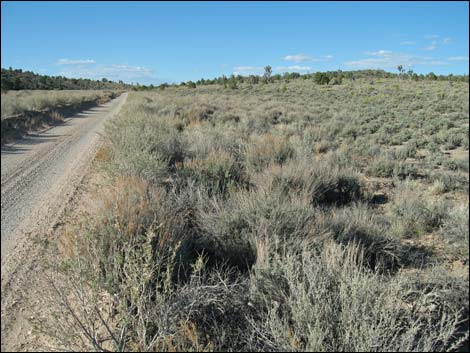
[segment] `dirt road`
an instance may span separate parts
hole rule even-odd
[[[1,153],[1,274],[2,326],[2,351],[9,348],[22,348],[17,345],[25,334],[21,314],[25,306],[31,304],[31,298],[25,298],[24,281],[34,282],[35,256],[34,242],[39,238],[45,236],[57,223],[83,177],[100,144],[100,136],[104,121],[115,115],[128,97],[126,92],[114,100],[66,119],[63,124],[29,136],[16,143],[2,146]]]

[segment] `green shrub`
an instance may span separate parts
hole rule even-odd
[[[111,168],[114,173],[131,176],[137,176],[153,182],[159,182],[168,177],[176,169],[178,164],[182,163],[187,153],[187,145],[181,134],[175,129],[165,124],[161,124],[158,128],[149,126],[148,122],[143,119],[134,119],[123,115],[118,118],[112,120],[107,124],[106,128],[110,137],[109,141],[111,145],[113,157],[111,161]]]
[[[469,250],[468,246],[469,240],[469,213],[468,202],[466,206],[454,207],[449,213],[449,217],[445,219],[439,230],[438,234],[447,245],[450,249],[450,254],[452,255],[468,261],[469,255]]]
[[[327,73],[317,72],[314,76],[314,82],[320,85],[326,85],[330,82],[330,78]]]
[[[417,192],[412,183],[408,183],[399,187],[393,196],[393,201],[390,209],[394,219],[394,226],[399,235],[408,236],[421,235],[439,228],[448,216],[448,205],[443,202],[438,203],[427,201],[421,193]]]
[[[433,289],[429,291],[414,286],[404,277],[385,278],[373,272],[365,271],[360,267],[363,260],[360,252],[352,246],[344,248],[337,245],[330,245],[318,256],[311,252],[305,251],[298,255],[290,254],[285,257],[274,259],[270,265],[262,263],[255,266],[251,287],[251,302],[265,307],[259,320],[251,319],[249,346],[255,351],[443,351],[450,346],[459,321],[458,310],[447,307],[437,296],[438,291]]]
[[[400,179],[413,178],[417,178],[419,175],[417,168],[411,163],[398,161],[390,156],[386,157],[382,156],[372,162],[366,169],[366,174],[370,176],[387,178],[396,177]]]
[[[242,166],[228,153],[222,150],[210,152],[204,159],[197,158],[185,161],[182,175],[189,178],[197,184],[204,188],[211,196],[218,193],[223,194],[232,186],[237,186],[244,187],[248,185],[248,181]]]
[[[391,177],[394,175],[394,171],[396,163],[396,162],[391,160],[385,159],[381,158],[383,159],[377,159],[372,162],[366,170],[367,175],[377,177]]]
[[[233,90],[237,89],[238,87],[236,78],[232,75],[228,81],[228,87]]]
[[[279,245],[280,252],[283,245],[292,248],[298,248],[301,243],[308,240],[311,229],[311,223],[313,219],[313,211],[305,200],[289,198],[275,190],[252,190],[250,191],[240,191],[236,193],[224,204],[219,201],[215,201],[207,208],[201,207],[199,213],[201,222],[199,226],[205,235],[212,239],[219,254],[218,258],[232,263],[236,263],[238,268],[249,268],[259,254],[256,245],[256,239],[263,237]]]
[[[399,265],[403,250],[397,240],[388,235],[389,224],[386,220],[363,204],[355,204],[355,205],[339,209],[326,214],[317,221],[317,232],[321,234],[329,234],[332,240],[344,245],[353,244],[358,244],[364,253],[364,259],[370,267],[383,270],[388,270],[395,269]]]
[[[310,195],[312,204],[317,205],[343,205],[362,198],[361,185],[357,175],[348,170],[334,169],[330,169],[325,166],[319,166],[318,169],[314,169],[314,172],[312,176],[312,181],[308,188],[309,195]]]
[[[283,165],[272,164],[260,174],[252,176],[252,180],[257,187],[264,190],[276,189],[286,196],[292,195],[302,198],[306,198],[312,206],[338,206],[361,200],[362,196],[362,186],[358,174],[351,170],[341,168],[335,165],[333,161],[328,163],[324,162],[318,163],[300,159],[293,159]]]
[[[246,152],[246,164],[249,169],[255,171],[260,171],[267,167],[271,163],[283,164],[289,159],[294,157],[295,152],[291,144],[282,137],[268,134],[254,138],[251,144],[248,145]]]

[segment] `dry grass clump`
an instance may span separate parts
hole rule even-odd
[[[106,125],[107,151],[102,161],[114,184],[101,207],[77,234],[77,250],[61,273],[71,280],[59,290],[58,300],[69,314],[58,319],[55,331],[65,349],[164,351],[202,350],[209,351],[438,351],[461,349],[468,341],[468,250],[468,169],[462,156],[468,143],[468,84],[458,83],[444,89],[442,82],[380,80],[371,85],[367,80],[345,81],[340,85],[321,87],[308,80],[294,80],[283,89],[277,84],[242,86],[232,90],[214,85],[191,88],[168,88],[161,92],[131,93],[120,115]],[[81,305],[67,305],[65,298],[72,298]]]
[[[380,271],[385,270],[392,270],[398,267],[404,255],[404,249],[397,239],[393,238],[387,230],[390,226],[385,218],[363,204],[356,204],[351,207],[343,208],[322,214],[317,224],[318,232],[327,234],[338,243],[346,245],[352,243],[358,244],[361,248],[364,254],[364,259],[369,267]]]
[[[292,146],[283,137],[270,134],[265,134],[260,136],[256,136],[247,147],[246,156],[246,164],[248,169],[255,171],[260,171],[267,167],[270,163],[283,164],[289,159],[293,157],[295,152]]]
[[[448,216],[443,222],[439,229],[438,234],[444,241],[450,250],[449,251],[449,256],[458,258],[464,261],[469,258],[469,216],[468,199],[466,205],[460,205],[455,207],[449,211]]]
[[[395,229],[398,235],[403,236],[419,236],[430,232],[439,228],[448,217],[448,202],[437,202],[427,201],[423,193],[419,192],[415,183],[406,183],[399,186],[394,193],[392,203],[390,210],[392,214]]]
[[[363,256],[360,250],[353,246],[344,247],[330,244],[320,254],[304,251],[300,254],[289,254],[283,258],[277,258],[271,263],[262,263],[254,267],[252,282],[253,301],[265,307],[259,320],[251,319],[250,346],[259,351],[438,351],[448,348],[459,323],[458,314],[441,302],[437,292],[431,293],[410,284],[404,276],[397,276],[391,279],[363,269]]]
[[[314,214],[307,201],[296,198],[289,198],[274,190],[253,190],[234,193],[226,202],[215,200],[206,207],[199,210],[200,227],[203,233],[211,239],[215,239],[215,243],[222,253],[221,259],[236,264],[237,268],[249,269],[256,258],[256,238],[261,237],[266,237],[278,245],[280,251],[288,247],[296,247],[301,241],[309,241]]]
[[[248,180],[242,166],[228,153],[222,150],[216,150],[210,152],[204,159],[194,158],[189,160],[184,163],[184,167],[182,173],[197,184],[202,186],[208,191],[209,195],[220,194],[224,194],[230,187],[248,185]]]
[[[327,162],[323,161],[310,161],[302,159],[294,159],[283,165],[273,164],[262,172],[257,174],[253,175],[254,184],[260,188],[266,189],[271,187],[278,190],[287,195],[296,195],[307,198],[312,205],[317,206],[338,206],[361,200],[363,198],[361,181],[359,175],[351,169],[342,168],[332,160]]]
[[[78,90],[68,90],[54,91],[48,90],[44,91],[40,90],[24,90],[22,91],[9,91],[5,93],[2,92],[1,103],[1,116],[3,120],[6,117],[22,113],[28,111],[40,111],[48,108],[52,108],[57,106],[72,105],[79,105],[80,103],[98,100],[112,95],[112,92],[108,91]]]

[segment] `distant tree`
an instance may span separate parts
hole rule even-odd
[[[258,84],[259,82],[259,76],[255,75],[250,75],[249,78],[249,82],[252,84]]]
[[[270,83],[271,78],[272,70],[271,66],[267,65],[264,69],[263,81],[266,85],[269,81]]]
[[[192,81],[188,81],[187,84],[188,87],[191,88],[196,88],[196,84]]]
[[[397,68],[397,69],[399,72],[399,78],[401,78],[405,72],[405,70],[402,65],[398,65]]]
[[[237,84],[237,80],[235,76],[233,75],[231,75],[230,79],[228,81],[228,87],[231,89],[236,89],[238,88]]]
[[[453,74],[449,74],[448,77],[448,81],[450,86],[453,86],[454,77]]]
[[[411,79],[413,77],[414,73],[415,72],[411,69],[409,69],[407,73],[408,80],[409,79]]]
[[[338,75],[340,76],[333,76],[331,80],[330,79],[329,84],[334,85],[341,85],[342,83],[343,78],[342,75]]]
[[[426,77],[427,79],[432,80],[437,80],[437,76],[432,72],[431,72],[427,74]]]
[[[224,75],[221,76],[223,77],[218,78],[217,81],[219,84],[223,84],[225,89],[226,87],[227,89],[227,82],[228,80],[226,76]]]
[[[324,85],[329,83],[330,81],[330,79],[327,73],[320,72],[316,72],[314,76],[314,82],[320,85]]]
[[[272,75],[271,78],[272,83],[273,82],[282,80],[281,79],[281,75],[279,74],[275,74],[277,75]]]
[[[16,90],[20,90],[24,87],[22,87],[22,83],[20,77],[16,77],[13,82],[13,89]]]
[[[286,73],[283,74],[282,78],[286,81],[288,81],[292,79],[296,79],[300,77],[301,76],[300,74],[295,72],[291,73],[286,72]]]

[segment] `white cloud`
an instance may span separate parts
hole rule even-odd
[[[233,75],[240,75],[244,76],[251,75],[264,75],[264,67],[258,66],[235,66],[233,70]],[[304,73],[311,71],[313,69],[309,66],[291,65],[289,66],[277,66],[272,69],[273,73],[295,72]]]
[[[429,51],[433,51],[437,49],[437,41],[432,41],[428,47],[423,48],[423,50]]]
[[[372,52],[368,51],[364,53],[367,55],[372,56],[388,56],[392,54],[392,52],[388,50],[380,50],[378,51]]]
[[[140,66],[132,66],[125,64],[111,64],[109,65],[103,64],[83,65],[77,64],[75,65],[69,65],[60,72],[60,75],[72,78],[87,78],[97,80],[97,79],[106,78],[115,81],[121,80],[125,82],[139,82],[144,83],[144,81],[149,82],[156,80],[152,69]]]
[[[453,61],[469,61],[469,57],[467,56],[453,56],[455,57],[450,57],[446,60]]]
[[[141,66],[133,66],[125,64],[100,64],[92,59],[60,59],[55,63],[63,67],[59,73],[59,74],[66,77],[73,78],[86,78],[96,80],[106,78],[115,81],[121,80],[125,82],[138,82],[142,83],[147,82],[153,83],[158,81],[154,75],[152,69]]]
[[[448,37],[446,39],[445,37],[442,41],[442,44],[446,45],[452,43],[452,38]]]
[[[412,68],[417,65],[449,65],[445,61],[436,59],[428,56],[419,56],[385,50],[381,50],[373,52],[365,52],[369,57],[362,59],[343,63],[347,66],[362,69],[395,69],[398,65],[402,65],[406,68]]]
[[[412,41],[404,41],[399,44],[401,45],[408,46],[412,46],[416,44],[416,42]]]
[[[428,35],[424,36],[424,38],[430,40],[439,38],[439,36],[434,34],[432,35]]]
[[[264,68],[259,66],[235,66],[233,70],[233,74],[236,75],[243,75],[241,76],[248,75],[260,75],[264,73]]]
[[[279,73],[288,72],[295,72],[304,73],[308,72],[312,70],[313,69],[309,66],[291,65],[293,66],[277,66],[274,70],[274,71]]]
[[[78,59],[74,60],[66,59],[60,59],[55,63],[58,65],[75,65],[94,64],[95,62],[95,60],[91,59]]]
[[[294,55],[288,55],[283,57],[282,60],[287,61],[298,63],[305,62],[316,62],[334,59],[332,54],[315,57],[310,55],[302,54],[296,54]]]
[[[298,54],[294,55],[288,55],[284,57],[283,58],[284,61],[290,61],[298,63],[301,62],[312,61],[314,58],[311,56],[303,54]]]

